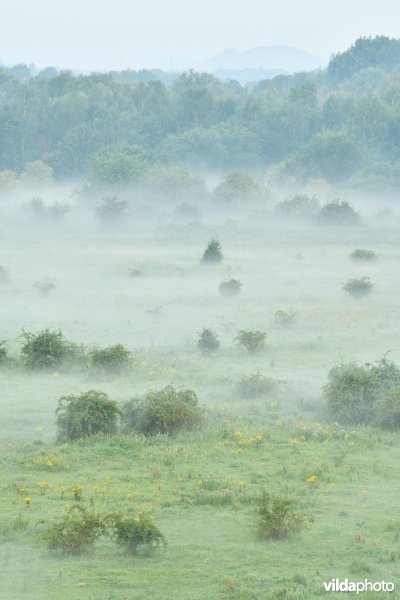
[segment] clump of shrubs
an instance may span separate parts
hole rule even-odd
[[[103,376],[120,374],[128,370],[132,364],[132,353],[121,344],[118,344],[104,348],[92,350],[89,354],[89,360],[88,367],[98,375]]]
[[[372,261],[376,259],[377,258],[377,254],[373,251],[372,250],[356,248],[350,255],[350,258],[357,261]]]
[[[7,343],[4,339],[3,341],[0,341],[0,366],[4,366],[6,364],[8,356]]]
[[[321,224],[328,225],[339,226],[356,225],[360,223],[360,215],[349,203],[345,201],[334,200],[329,202],[323,206],[319,214],[319,220]]]
[[[22,336],[24,340],[21,350],[21,358],[23,363],[27,368],[35,370],[51,370],[58,369],[64,366],[80,359],[84,353],[82,346],[75,344],[65,338],[61,331],[53,331],[46,329],[36,333],[24,332]]]
[[[45,279],[40,281],[39,281],[34,284],[34,288],[35,286],[41,294],[46,295],[56,288],[56,286],[53,280],[51,279]]]
[[[38,523],[46,528],[38,535],[45,542],[50,550],[72,555],[81,555],[93,549],[96,540],[103,536],[112,538],[118,546],[123,547],[128,553],[133,555],[137,553],[139,547],[144,547],[148,552],[154,550],[161,544],[165,547],[166,541],[162,533],[154,523],[152,515],[140,511],[136,516],[128,515],[116,512],[103,515],[92,508],[88,508],[78,503],[71,507],[67,506],[64,516],[60,519],[42,520]]]
[[[278,391],[278,383],[273,379],[265,376],[259,373],[255,373],[247,376],[242,376],[238,383],[236,385],[236,390],[239,397],[244,399],[261,398],[270,396]]]
[[[282,539],[299,532],[306,528],[310,522],[310,518],[295,509],[295,501],[282,497],[263,494],[257,508],[258,524],[257,530],[260,537],[276,539]]]
[[[56,410],[58,437],[58,442],[73,441],[98,434],[108,435],[112,435],[117,432],[118,420],[121,412],[117,403],[109,398],[106,393],[96,390],[92,390],[76,395],[64,396],[59,399],[58,406]]]
[[[141,545],[149,552],[153,551],[162,544],[165,549],[166,541],[160,530],[154,523],[152,515],[148,513],[141,511],[134,517],[118,513],[111,514],[109,520],[112,537],[118,545],[124,548],[128,554],[135,555]]]
[[[204,252],[202,258],[202,263],[214,264],[218,263],[222,261],[223,257],[222,249],[220,243],[217,239],[212,239],[209,243]]]
[[[400,395],[400,369],[395,363],[384,358],[375,364],[359,365],[353,362],[339,364],[330,371],[328,382],[323,389],[323,393],[330,416],[341,423],[350,424],[366,424],[371,423],[387,427],[397,428],[395,416],[397,409],[396,405]]]
[[[367,296],[371,292],[373,288],[373,284],[370,278],[366,276],[359,278],[351,278],[343,285],[342,289],[351,295],[356,298]]]
[[[315,217],[318,213],[320,206],[315,196],[309,196],[301,194],[296,194],[295,196],[280,202],[275,207],[275,211],[277,215],[288,218],[300,220],[301,219],[309,219]]]
[[[294,321],[296,319],[298,312],[294,311],[292,307],[291,307],[287,310],[279,310],[275,312],[274,320],[277,324],[281,326],[286,327],[290,326]]]
[[[261,350],[266,346],[267,340],[267,335],[265,332],[257,330],[255,331],[251,331],[241,330],[235,338],[235,342],[239,345],[246,349],[250,353],[255,353]]]
[[[232,297],[240,293],[243,284],[239,280],[232,278],[222,282],[219,286],[219,290],[221,294],[227,297]]]
[[[220,345],[219,339],[216,334],[212,329],[208,328],[203,328],[200,334],[198,339],[197,346],[201,352],[205,355],[214,353],[219,349]]]
[[[123,200],[119,200],[115,195],[111,197],[107,197],[102,200],[101,204],[97,206],[95,210],[95,214],[98,219],[103,222],[115,222],[120,220],[126,215],[126,211],[129,205],[127,201]]]
[[[147,392],[143,397],[134,398],[123,405],[122,410],[122,418],[126,430],[134,430],[147,436],[162,434],[172,434],[180,430],[191,429],[200,424],[203,416],[196,394],[191,390],[176,390],[171,384],[162,389]]]

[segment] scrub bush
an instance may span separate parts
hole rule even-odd
[[[202,262],[211,264],[221,262],[223,258],[222,249],[220,243],[217,239],[212,239],[209,243],[203,254],[202,258]]]
[[[297,533],[306,528],[310,520],[302,513],[296,511],[294,501],[283,497],[275,496],[264,494],[261,499],[258,506],[257,513],[259,518],[257,530],[260,536],[275,539],[282,539],[292,534]]]
[[[116,374],[120,374],[129,369],[132,364],[132,353],[125,348],[123,344],[115,344],[117,345],[107,347],[103,349],[98,349],[92,350],[89,354],[89,369],[90,369],[100,375]]]
[[[267,336],[265,332],[259,331],[249,331],[241,330],[235,338],[235,342],[246,349],[250,353],[254,353],[259,351],[265,347],[267,340]]]
[[[210,354],[217,351],[220,346],[220,343],[217,336],[213,330],[208,328],[204,328],[200,334],[199,339],[197,343],[197,346],[203,354]]]
[[[21,350],[21,357],[22,361],[27,368],[34,370],[46,370],[57,369],[69,363],[79,360],[84,354],[84,348],[67,340],[60,331],[53,331],[46,329],[36,333],[24,332],[23,337],[24,341]]]
[[[109,519],[110,523],[110,528],[112,532],[112,537],[118,545],[124,548],[128,554],[136,554],[139,547],[143,546],[148,551],[153,551],[162,544],[165,548],[166,544],[165,538],[157,526],[153,523],[153,518],[150,514],[143,512],[139,512],[135,517],[127,516],[120,513],[111,514]]]

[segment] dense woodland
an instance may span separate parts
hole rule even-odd
[[[40,160],[50,167],[57,179],[82,177],[94,168],[103,183],[131,183],[141,179],[149,168],[185,166],[199,173],[250,170],[262,175],[273,166],[279,177],[300,179],[320,178],[332,183],[343,183],[371,188],[393,187],[400,182],[400,40],[382,37],[361,38],[348,50],[332,57],[327,70],[279,77],[244,87],[234,81],[222,81],[209,74],[188,71],[174,76],[162,72],[132,71],[76,75],[71,72],[48,68],[36,74],[26,64],[0,70],[0,183],[8,185],[24,171],[42,166],[29,164]]]

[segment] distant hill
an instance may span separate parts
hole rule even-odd
[[[321,58],[308,53],[306,51],[282,45],[255,48],[243,51],[237,51],[233,49],[228,49],[223,52],[203,61],[196,67],[197,69],[214,73],[229,70],[275,70],[280,73],[285,72],[292,73],[302,71],[308,71],[327,66],[327,61]],[[260,78],[266,79],[265,75]]]

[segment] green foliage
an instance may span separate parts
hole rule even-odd
[[[260,199],[265,199],[268,195],[268,191],[263,184],[259,183],[250,173],[244,172],[232,172],[226,176],[218,186],[214,189],[214,194],[217,199],[228,202],[237,201],[248,201]]]
[[[242,376],[236,386],[237,393],[242,399],[263,398],[269,397],[278,391],[278,384],[274,379],[265,376],[259,373],[255,373],[247,376]]]
[[[200,334],[199,339],[197,343],[197,346],[203,354],[210,354],[216,352],[220,346],[220,343],[216,334],[212,329],[208,328],[203,328]]]
[[[88,181],[95,187],[105,187],[116,188],[125,187],[131,184],[136,184],[141,180],[146,164],[137,154],[131,154],[117,150],[106,150],[90,157],[88,161]]]
[[[243,284],[238,280],[233,278],[231,278],[224,281],[219,285],[219,290],[221,294],[227,297],[231,297],[236,295],[240,293]]]
[[[56,410],[58,435],[58,441],[62,442],[67,441],[72,441],[98,434],[110,435],[115,434],[117,430],[118,418],[121,413],[117,403],[109,399],[108,395],[103,392],[96,390],[91,390],[77,395],[64,396],[59,399],[58,406]]]
[[[159,529],[154,523],[151,515],[145,512],[139,512],[135,517],[127,516],[120,513],[115,513],[110,516],[109,520],[113,538],[117,544],[125,549],[127,553],[132,555],[136,554],[139,547],[143,547],[148,551],[152,551],[162,544],[165,548],[167,542]]]
[[[0,341],[0,366],[2,366],[7,362],[8,354],[7,345],[6,347],[7,342],[4,340],[2,341]]]
[[[354,297],[359,298],[367,295],[371,292],[373,288],[373,284],[368,276],[364,276],[360,278],[351,278],[344,284],[342,289],[347,292]]]
[[[327,225],[343,226],[344,225],[357,225],[360,221],[360,216],[348,202],[344,201],[335,200],[324,205],[321,210],[319,215],[319,219],[322,224]]]
[[[22,361],[27,368],[37,370],[59,369],[61,367],[79,359],[83,353],[83,348],[71,342],[64,337],[61,331],[53,331],[46,329],[36,333],[24,332],[22,336],[24,340],[21,350],[21,357]]]
[[[362,261],[371,261],[375,259],[376,259],[377,255],[374,251],[366,249],[364,249],[356,248],[350,255],[350,256],[353,260]]]
[[[47,164],[41,160],[37,160],[26,164],[23,171],[21,175],[21,180],[25,183],[30,186],[34,185],[39,186],[47,185],[51,183],[53,178],[53,169]]]
[[[352,424],[361,423],[370,423],[376,420],[388,426],[388,415],[396,413],[397,394],[396,389],[400,387],[400,370],[395,363],[384,358],[373,365],[368,364],[361,366],[353,362],[340,364],[330,371],[328,383],[323,388],[324,399],[327,403],[329,413],[340,422]]]
[[[95,213],[98,219],[104,222],[114,222],[123,218],[129,205],[127,201],[123,200],[119,200],[116,196],[104,198],[100,205],[96,206]]]
[[[383,402],[376,419],[378,425],[385,429],[396,430],[400,430],[400,387],[394,387],[388,392],[384,401]]]
[[[124,404],[122,408],[122,417],[126,430],[133,429],[147,436],[159,434],[172,434],[183,429],[190,429],[201,423],[202,417],[202,412],[199,406],[196,394],[191,390],[176,390],[171,384],[158,391],[149,391],[143,397],[134,399]]]
[[[209,243],[203,254],[202,259],[202,263],[217,263],[221,262],[223,258],[222,249],[220,243],[217,239],[212,239]]]
[[[60,551],[65,554],[72,554],[79,555],[87,552],[92,549],[96,540],[100,537],[105,534],[107,526],[106,522],[100,513],[91,510],[81,505],[75,505],[66,509],[66,513],[61,519],[43,520],[38,523],[46,528],[40,533],[40,537],[47,545],[49,550]]]
[[[241,330],[235,338],[235,342],[246,349],[250,353],[255,353],[263,349],[266,345],[267,341],[267,337],[266,333],[258,330],[252,331]]]
[[[260,536],[275,539],[280,539],[285,538],[292,534],[298,533],[307,527],[310,521],[306,515],[295,510],[295,501],[282,497],[263,494],[258,506],[257,512],[258,516],[258,525],[257,529]]]
[[[288,327],[289,326],[293,323],[296,318],[298,313],[294,311],[292,307],[291,307],[287,310],[280,310],[276,311],[274,319],[276,323],[284,327]]]
[[[287,218],[300,219],[307,219],[315,217],[318,213],[319,209],[319,204],[315,196],[310,197],[302,194],[297,194],[292,197],[278,203],[275,207],[275,211],[277,215]]]
[[[132,365],[132,353],[126,349],[124,345],[120,344],[119,344],[102,349],[98,349],[92,350],[89,354],[89,368],[97,373],[101,375],[116,374],[122,373],[129,369]]]

